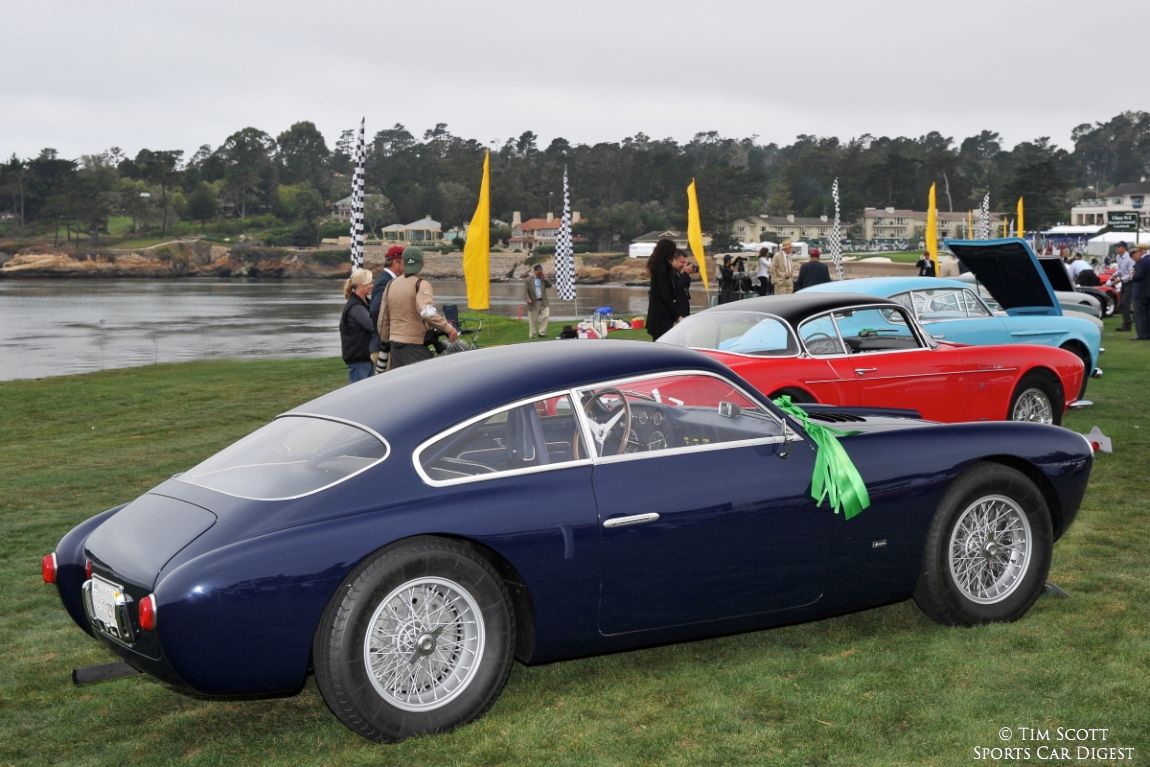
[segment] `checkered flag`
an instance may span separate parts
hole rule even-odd
[[[565,166],[563,180],[563,211],[556,243],[555,254],[555,273],[557,290],[561,299],[567,301],[575,299],[576,295],[576,289],[574,280],[573,249],[571,225],[570,203],[567,170]]]
[[[838,177],[836,177],[832,186],[832,195],[835,214],[832,228],[829,239],[829,248],[830,256],[836,268],[839,281],[845,277],[842,262],[842,242],[840,212],[840,202]]]
[[[353,271],[363,267],[364,247],[364,177],[365,147],[364,124],[365,118],[361,118],[361,125],[355,151],[355,165],[352,184],[352,204],[350,228],[351,244],[351,261]]]
[[[990,194],[988,190],[980,206],[978,221],[976,223],[976,238],[983,240],[990,239]]]

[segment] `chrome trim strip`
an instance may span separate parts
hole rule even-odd
[[[701,375],[716,379],[732,387],[752,402],[760,403],[768,398],[758,392],[750,393],[735,381],[713,371],[693,369],[648,373],[545,393],[521,399],[481,413],[433,436],[418,445],[412,455],[412,464],[417,474],[425,484],[434,487],[450,487],[472,483],[598,464],[651,459],[667,455],[804,441],[806,437],[790,427],[787,421],[764,406],[761,411],[771,416],[783,432],[779,435],[740,441],[678,446],[654,452],[589,457],[564,462],[444,480],[431,478],[422,467],[420,460],[422,453],[434,443],[493,415],[522,405],[560,396],[568,396],[578,423],[585,452],[591,453],[592,440],[587,416],[579,405],[579,392],[602,387],[623,388],[627,383],[656,378],[669,378],[687,375]]]
[[[432,436],[418,445],[413,452],[411,457],[414,470],[424,483],[433,487],[447,487],[504,477],[517,476],[592,464],[591,458],[585,458],[540,466],[535,466],[446,480],[432,479],[423,468],[420,459],[424,451],[433,444],[492,416],[526,404],[561,396],[568,396],[573,412],[578,410],[573,389],[565,389],[521,399],[483,412]],[[583,438],[588,439],[584,431]]]
[[[603,523],[603,527],[611,529],[654,522],[660,520],[660,514],[651,512],[642,514],[612,518],[607,520]]]

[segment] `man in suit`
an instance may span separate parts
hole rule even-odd
[[[800,267],[795,285],[796,291],[809,286],[830,282],[831,278],[828,267],[821,260],[821,251],[817,248],[811,248],[809,254],[809,261]]]
[[[771,281],[775,294],[790,294],[794,292],[793,262],[792,258],[793,244],[791,240],[787,239],[782,242],[772,259],[771,268]]]
[[[1146,258],[1147,246],[1143,243],[1138,243],[1131,254],[1135,262],[1130,284],[1132,291],[1134,322],[1136,333],[1136,340],[1150,340],[1150,258]]]
[[[531,274],[526,277],[524,281],[529,324],[529,338],[546,337],[549,317],[549,303],[547,293],[552,284],[544,275],[542,264],[535,264]]]

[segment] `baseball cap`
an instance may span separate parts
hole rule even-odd
[[[401,245],[393,245],[386,250],[385,261],[392,261],[402,256],[405,248]]]
[[[414,275],[421,271],[423,264],[423,258],[422,251],[416,247],[408,247],[403,251],[404,275]]]

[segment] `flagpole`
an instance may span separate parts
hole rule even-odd
[[[579,319],[576,284],[574,278],[575,272],[573,258],[573,241],[570,202],[567,168],[565,165],[563,175],[563,210],[555,246],[555,284],[560,298],[565,301],[574,301],[577,323]]]
[[[351,239],[351,250],[350,254],[352,271],[362,268],[364,255],[364,175],[365,153],[365,118],[361,118],[361,124],[355,151],[355,164],[353,176],[352,189],[350,233]]]
[[[832,198],[834,203],[835,215],[830,238],[830,256],[836,267],[839,281],[844,279],[844,273],[841,234],[840,203],[838,178],[836,177],[832,186]]]

